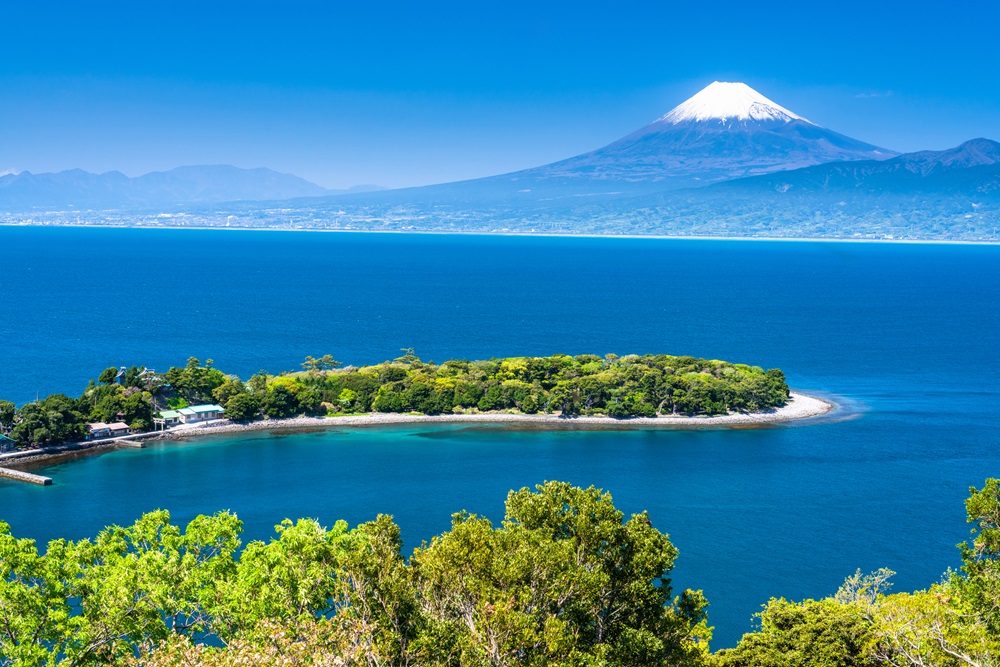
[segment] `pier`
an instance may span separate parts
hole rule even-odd
[[[47,486],[52,484],[52,479],[50,478],[18,470],[0,467],[0,476],[43,486]]]
[[[71,443],[48,447],[21,450],[0,454],[0,464],[14,464],[27,463],[50,457],[110,449],[118,447],[142,448],[146,446],[142,439],[162,437],[162,433],[156,432],[135,433],[133,435]],[[9,468],[0,467],[0,477],[46,486],[51,485],[53,480],[47,477]]]
[[[117,440],[116,443],[118,446],[132,448],[145,448],[145,443],[139,441],[133,440]]]

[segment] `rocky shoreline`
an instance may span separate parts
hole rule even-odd
[[[163,433],[147,433],[114,439],[77,443],[33,450],[26,450],[0,455],[0,466],[12,468],[30,467],[118,448],[117,440],[158,439],[178,440],[213,435],[223,435],[265,431],[277,432],[302,431],[347,427],[453,423],[476,424],[504,424],[514,426],[550,428],[614,429],[635,427],[677,429],[704,427],[736,428],[787,422],[823,416],[838,407],[830,401],[806,394],[793,392],[786,406],[757,413],[737,413],[714,416],[684,416],[638,417],[619,419],[601,416],[565,417],[553,414],[498,413],[473,413],[430,415],[379,413],[333,417],[306,417],[238,423],[225,420],[216,420],[173,428]]]
[[[779,423],[821,416],[835,409],[836,405],[829,401],[805,394],[792,392],[789,404],[779,408],[757,413],[737,413],[714,416],[682,416],[638,417],[618,419],[602,416],[565,417],[553,414],[495,413],[472,413],[429,415],[381,413],[335,417],[300,417],[278,420],[264,420],[247,423],[237,423],[221,420],[172,429],[161,437],[172,439],[258,431],[285,431],[323,429],[341,427],[449,423],[526,425],[550,428],[594,428],[651,427],[655,428],[734,427]]]

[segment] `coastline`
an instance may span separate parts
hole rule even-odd
[[[286,232],[369,234],[487,236],[610,239],[639,239],[710,241],[804,242],[839,243],[872,243],[891,244],[999,246],[1000,240],[925,239],[917,238],[873,238],[839,237],[686,235],[654,234],[616,234],[557,232],[458,230],[372,229],[265,227],[234,227],[203,225],[182,226],[90,224],[54,224],[20,223],[0,221],[0,227],[73,228],[168,230]]]
[[[789,403],[779,408],[757,413],[736,413],[714,416],[677,416],[614,418],[603,416],[564,417],[552,414],[499,413],[495,412],[430,415],[391,413],[375,413],[337,417],[300,417],[278,420],[265,420],[247,423],[236,423],[222,420],[172,429],[160,436],[166,439],[181,439],[211,435],[221,435],[260,431],[304,431],[330,428],[422,424],[506,424],[514,426],[535,426],[554,429],[573,428],[609,429],[638,427],[647,428],[682,429],[696,427],[740,428],[802,420],[826,415],[838,407],[834,402],[799,392],[791,392]]]
[[[346,427],[372,427],[417,424],[493,424],[550,429],[606,430],[640,428],[666,429],[719,428],[747,428],[817,418],[833,411],[839,406],[831,401],[799,392],[791,392],[789,403],[780,408],[756,413],[736,413],[714,416],[682,416],[638,417],[618,419],[602,416],[563,417],[555,414],[477,413],[426,415],[391,413],[375,413],[334,417],[306,417],[238,423],[227,420],[215,420],[174,428],[164,432],[150,432],[116,438],[0,454],[0,466],[19,470],[23,467],[33,468],[86,455],[110,451],[122,447],[119,440],[181,440],[216,435],[233,435],[252,432],[286,432],[313,431]]]

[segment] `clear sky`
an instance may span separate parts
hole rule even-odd
[[[714,80],[743,81],[794,112],[841,133],[899,151],[948,148],[978,135],[1000,140],[1000,3],[990,0],[951,3],[911,1],[769,2],[572,1],[352,2],[186,2],[5,2],[0,9],[0,170],[54,171],[77,167],[99,172],[117,169],[131,176],[187,164],[231,164],[293,172],[330,188],[370,183],[396,187],[484,176],[542,164],[602,146],[648,123]]]

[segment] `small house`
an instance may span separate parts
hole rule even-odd
[[[87,424],[87,438],[90,440],[113,437],[123,436],[128,434],[130,429],[128,425],[122,422],[107,423],[101,422]]]
[[[181,423],[181,416],[179,412],[174,410],[164,410],[159,413],[163,428],[169,428],[177,425]]]
[[[115,437],[128,435],[130,431],[130,427],[123,422],[116,422],[109,424],[107,424],[111,437]]]
[[[212,404],[206,404],[182,408],[176,411],[179,415],[180,421],[186,424],[224,418],[224,408],[220,406]]]
[[[101,422],[96,422],[87,424],[87,439],[98,439],[110,437],[110,429],[107,423]]]

